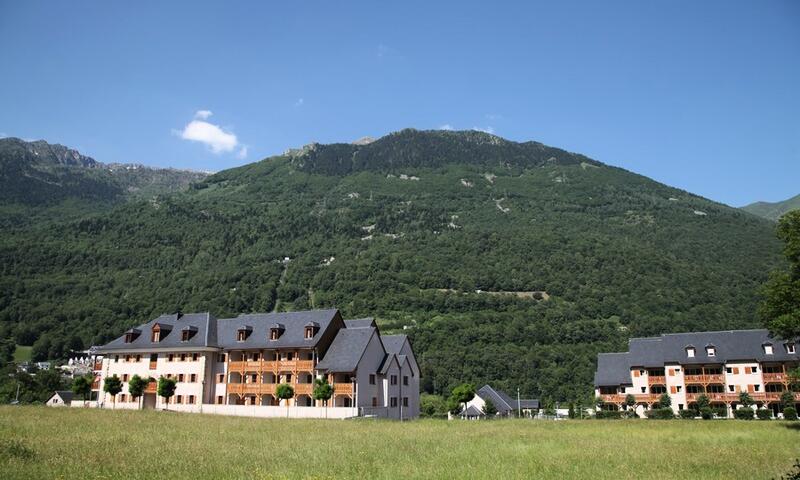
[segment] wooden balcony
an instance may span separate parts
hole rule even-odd
[[[261,371],[268,372],[281,372],[285,371],[289,372],[298,371],[313,371],[314,363],[312,360],[293,360],[271,361],[231,361],[229,364],[229,371],[234,372],[257,372]]]
[[[635,394],[634,396],[638,404],[639,403],[654,403],[659,401],[662,394],[649,393],[651,394]],[[624,401],[624,395],[623,397],[623,403]]]
[[[664,376],[656,376],[648,375],[648,384],[651,385],[655,384],[662,385],[666,385],[666,377]]]
[[[763,395],[765,395],[765,401],[770,402],[778,402],[781,400],[781,396],[786,392],[767,392]],[[794,392],[794,397],[796,402],[800,402],[800,392]]]
[[[334,390],[334,394],[340,394],[353,395],[353,384],[349,383],[337,383],[333,385]]]
[[[787,383],[789,380],[789,376],[785,373],[780,372],[776,373],[763,373],[763,379],[764,383]]]
[[[100,382],[97,380],[96,380],[92,382],[91,390],[99,390],[100,386]]]
[[[96,361],[98,362],[94,362],[93,369],[94,371],[98,371],[102,370],[102,361]]]
[[[702,374],[700,375],[684,375],[684,383],[688,384],[692,383],[699,384],[709,384],[713,383],[724,384],[724,375],[720,374]]]
[[[292,385],[294,389],[295,395],[311,395],[313,391],[313,384],[296,384]]]

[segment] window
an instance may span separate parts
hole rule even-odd
[[[641,387],[641,393],[646,393],[646,387]]]
[[[115,355],[114,359],[114,363],[118,363],[119,359],[119,355]]]
[[[716,356],[715,355],[715,347],[713,346],[706,346],[707,356],[712,357]]]
[[[227,354],[221,353],[217,355],[217,362],[222,363],[224,363],[226,360],[226,355]]]
[[[128,363],[131,361],[131,355],[126,355],[125,358],[125,362]]]
[[[683,387],[679,385],[677,386],[676,387],[677,392],[681,392],[682,388]]]
[[[305,329],[305,333],[304,338],[307,339],[312,339],[314,335],[314,331],[313,327],[306,327]]]
[[[375,385],[376,381],[376,377],[375,374],[370,374],[369,377],[369,384],[371,385]]]
[[[193,353],[192,356],[192,361],[197,361],[198,359],[198,355],[197,353]]]
[[[195,402],[195,396],[193,395],[189,395],[188,398],[188,404],[194,404]]]
[[[398,380],[397,375],[392,375],[390,378],[390,384],[393,385],[397,385]]]
[[[773,346],[770,344],[765,344],[763,345],[764,353],[767,355],[772,355],[773,353]]]
[[[787,343],[786,345],[786,349],[788,354],[796,354],[795,345],[791,343]]]
[[[378,405],[377,401],[377,397],[372,397],[372,405],[373,407],[377,407]]]
[[[390,407],[395,408],[398,406],[397,397],[391,397],[390,402]]]
[[[181,353],[183,354],[180,354],[180,360],[181,362],[186,361],[186,357],[187,357],[185,353]]]
[[[174,376],[172,374],[168,374],[167,373],[166,378],[170,379]]]
[[[168,362],[173,362],[174,360],[174,354],[168,354]]]
[[[407,407],[409,406],[408,397],[403,397],[402,402],[403,407]]]
[[[687,357],[692,358],[695,356],[695,349],[692,347],[687,347],[686,349]]]
[[[726,367],[726,373],[728,374],[732,374],[732,368],[730,367]]]
[[[684,404],[678,404],[678,410],[684,410]]]
[[[155,328],[152,330],[151,337],[151,342],[156,343],[160,342],[160,329]]]
[[[735,388],[734,385],[728,385],[728,388],[729,392],[735,392]]]
[[[123,382],[127,382],[129,377],[128,378],[128,374],[123,374],[122,376],[122,380]]]
[[[223,404],[223,396],[217,396],[216,403],[219,404]]]
[[[754,391],[759,392],[760,390],[760,385],[756,384],[755,386],[754,384]]]
[[[184,382],[184,378],[185,378],[184,374],[178,374],[177,378],[178,378],[177,382]]]
[[[190,340],[191,336],[191,331],[189,330],[183,330],[182,332],[182,336],[181,340],[182,342],[186,342]]]
[[[757,366],[753,366],[752,368],[751,366],[751,373],[756,373],[758,372],[758,368]]]
[[[252,330],[252,328],[248,326],[240,328],[237,331],[237,341],[240,342],[247,340]]]
[[[120,401],[124,403],[125,401],[126,403],[126,396],[125,394],[121,394],[120,397]]]
[[[196,383],[197,379],[197,375],[195,374],[190,374],[190,383]]]
[[[218,374],[217,377],[217,383],[225,383],[224,374]]]
[[[408,386],[409,385],[409,381],[408,376],[403,376],[403,384],[404,386]]]
[[[178,404],[182,404],[183,402],[183,396],[181,395],[177,395],[176,398],[176,403]]]
[[[272,329],[270,332],[270,340],[277,340],[279,337],[278,331],[276,329]]]
[[[137,363],[141,361],[141,355],[136,355],[135,358],[135,360]]]

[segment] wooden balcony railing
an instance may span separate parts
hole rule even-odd
[[[666,385],[666,377],[664,376],[660,376],[648,375],[648,384],[652,385],[653,384],[657,384]]]
[[[296,395],[311,395],[313,390],[313,384],[295,384],[293,386],[295,394]]]
[[[267,371],[265,372],[276,371],[313,371],[314,363],[312,360],[289,360],[275,361],[271,360],[269,361],[231,361],[229,364],[230,371],[234,372],[239,371],[250,372]]]
[[[99,390],[100,386],[100,382],[97,380],[96,380],[92,382],[91,390]]]
[[[662,394],[650,393],[652,394],[635,394],[634,396],[637,402],[646,403],[653,403],[659,401]],[[623,400],[624,402],[624,397]]]
[[[699,375],[684,375],[684,383],[688,384],[693,383],[703,384],[716,383],[725,384],[724,375],[720,374],[703,374]]]
[[[785,373],[780,372],[776,373],[763,373],[763,379],[764,383],[783,383],[788,382],[788,375]]]
[[[775,402],[780,401],[782,396],[786,392],[765,392],[766,401],[771,402]],[[794,392],[794,397],[796,402],[800,402],[800,392]]]
[[[349,383],[337,383],[333,385],[334,389],[334,394],[346,394],[353,395],[353,384]]]
[[[93,368],[94,371],[98,371],[102,370],[102,361],[98,361],[94,363]]]

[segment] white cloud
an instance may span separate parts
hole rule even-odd
[[[244,159],[247,157],[248,153],[248,147],[246,146],[242,146],[237,154],[237,158],[240,159]]]
[[[302,98],[300,98],[294,103],[294,107],[300,107],[304,105],[304,99]]]
[[[208,110],[200,110],[196,112],[194,119],[187,124],[182,130],[173,132],[183,139],[202,143],[209,147],[213,153],[233,152],[240,145],[236,135],[231,132],[225,131],[219,126],[206,121],[213,113]],[[241,159],[242,152],[246,157],[247,151],[246,145],[241,147],[239,154]]]
[[[453,126],[449,124],[444,124],[440,126],[439,125],[438,130],[445,130],[450,131],[454,130]]]
[[[484,128],[480,127],[473,127],[472,129],[476,131],[479,131],[490,134],[494,134],[495,132],[494,128],[492,126],[488,126]]]
[[[209,110],[198,110],[195,114],[194,118],[197,119],[202,119],[204,120],[208,118],[214,114]]]

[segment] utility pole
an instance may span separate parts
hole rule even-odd
[[[521,418],[521,406],[520,395],[520,391],[519,387],[517,387],[517,391],[518,409],[518,418]]]

